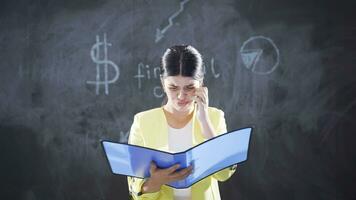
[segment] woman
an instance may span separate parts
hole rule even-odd
[[[203,86],[203,80],[204,76],[202,56],[196,49],[188,45],[177,45],[166,50],[162,58],[161,69],[161,85],[167,97],[161,107],[152,109],[138,113],[134,117],[134,121],[131,127],[128,143],[170,152],[180,152],[218,135],[227,132],[225,123],[224,112],[216,108],[208,106],[208,88]],[[236,165],[224,169],[205,178],[186,189],[176,189],[166,185],[168,183],[186,178],[194,170],[193,165],[178,171],[179,165],[177,164],[165,169],[160,169],[152,161],[150,169],[150,177],[146,179],[141,179],[128,176],[129,191],[133,199],[181,200],[185,199],[202,200],[220,200],[220,195],[217,181],[224,181],[230,178],[236,169]]]

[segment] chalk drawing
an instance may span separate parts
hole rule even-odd
[[[123,132],[125,131],[120,131],[120,135],[119,142],[126,143],[128,142],[128,139],[130,131]]]
[[[215,70],[215,62],[214,58],[211,58],[210,65],[211,70],[214,78],[216,79],[220,77],[220,73],[216,73]]]
[[[87,84],[95,84],[96,86],[96,95],[99,95],[100,84],[105,86],[105,94],[107,95],[109,94],[109,90],[108,88],[109,84],[115,83],[119,78],[120,74],[120,71],[118,66],[113,62],[109,60],[108,59],[108,51],[107,47],[112,45],[110,44],[112,43],[107,43],[106,37],[106,33],[104,33],[104,37],[103,42],[100,42],[98,34],[96,37],[96,43],[92,46],[90,54],[91,55],[91,59],[96,63],[96,81],[86,81]],[[116,73],[113,79],[109,80],[108,79],[108,65],[112,66]],[[104,66],[104,79],[102,82],[100,75],[100,65],[103,64]],[[103,46],[104,50],[104,59],[100,61],[100,46]]]
[[[184,6],[188,1],[189,3],[189,0],[185,0],[180,3],[180,9],[173,14],[173,15],[169,17],[168,22],[169,20],[169,24],[161,30],[158,27],[156,31],[155,43],[157,43],[163,38],[166,31],[171,27],[172,27],[173,23],[173,19],[177,17],[180,13],[184,11]]]
[[[240,53],[243,63],[246,67],[248,69],[257,74],[263,75],[272,73],[278,66],[279,65],[280,55],[279,50],[273,41],[273,40],[267,37],[263,36],[253,36],[244,42],[240,49]],[[253,42],[253,44],[258,45],[260,41],[260,43],[262,47],[261,40],[268,43],[273,47],[274,52],[270,53],[270,55],[274,54],[275,59],[274,57],[275,62],[269,66],[267,66],[267,70],[257,70],[257,64],[259,63],[260,59],[263,59],[264,51],[264,49],[254,48],[248,48],[249,44]]]
[[[133,76],[135,77],[133,78],[137,78],[138,82],[138,87],[140,90],[142,86],[142,82],[141,79],[145,79],[145,78],[149,80],[151,79],[151,70],[153,70],[153,78],[157,79],[159,77],[160,69],[161,68],[157,67],[151,68],[150,65],[146,65],[141,62],[140,62],[137,67],[137,74]]]
[[[161,86],[156,86],[155,88],[154,86],[153,93],[156,98],[161,98],[165,95],[164,94],[163,90]]]

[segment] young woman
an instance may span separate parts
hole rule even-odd
[[[204,73],[202,56],[194,47],[187,45],[178,45],[168,48],[165,52],[162,58],[161,65],[161,79],[162,87],[166,95],[165,100],[160,107],[137,113],[134,117],[134,121],[131,127],[128,143],[138,145],[170,152],[181,152],[220,134],[227,132],[223,110],[208,106],[208,88],[203,86]],[[217,181],[224,181],[230,178],[236,169],[236,165],[227,168],[213,174],[201,180],[190,187],[185,189],[176,189],[166,185],[168,183],[186,178],[194,170],[192,165],[177,172],[179,165],[177,164],[165,169],[158,168],[152,161],[150,171],[150,177],[146,179],[141,179],[128,176],[128,183],[130,194],[133,199],[182,200],[190,199],[197,200],[220,200],[220,195]]]

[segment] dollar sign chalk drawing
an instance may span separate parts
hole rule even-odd
[[[105,87],[105,94],[108,95],[109,93],[108,86],[118,80],[120,73],[119,67],[113,62],[109,60],[107,55],[108,51],[107,47],[112,45],[110,44],[112,43],[107,43],[106,36],[104,33],[104,37],[103,42],[100,42],[98,34],[96,37],[96,43],[92,46],[90,54],[91,55],[91,59],[96,63],[96,73],[97,71],[96,77],[96,81],[86,81],[87,84],[95,84],[96,86],[96,93],[98,96],[99,92],[100,85],[104,85]],[[109,80],[108,79],[108,66],[111,65],[114,69],[116,73],[115,77],[113,79]],[[104,64],[104,79],[102,82],[100,75],[100,65]],[[104,50],[104,59],[100,61],[100,46],[103,46]]]

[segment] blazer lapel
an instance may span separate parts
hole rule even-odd
[[[151,130],[155,132],[155,137],[152,137],[153,141],[152,142],[152,148],[154,148],[163,151],[169,151],[168,144],[168,126],[167,122],[163,109],[163,107],[159,107],[157,111],[157,116],[153,118],[158,121],[157,126],[155,130]]]
[[[195,104],[194,107],[194,111],[193,118],[192,141],[193,146],[195,146],[199,144],[204,141],[204,139],[201,133],[202,132],[200,124],[198,119],[197,118],[197,104]]]
[[[162,105],[157,111],[157,117],[154,118],[160,123],[157,123],[157,126],[155,130],[151,130],[155,132],[155,137],[152,137],[152,141],[149,143],[152,144],[152,147],[163,151],[168,151],[169,153],[168,140],[168,124]],[[192,120],[192,142],[193,146],[194,146],[204,141],[204,138],[202,137],[200,124],[197,118],[197,105],[195,104],[194,106]]]

